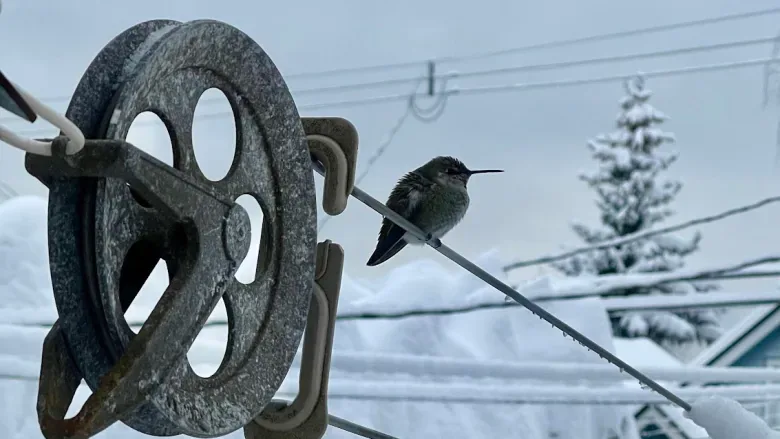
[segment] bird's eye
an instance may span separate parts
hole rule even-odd
[[[452,175],[457,174],[457,170],[450,168],[445,171],[446,174]]]

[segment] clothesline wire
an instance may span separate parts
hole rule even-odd
[[[371,196],[355,186],[350,194],[378,213],[413,235],[449,259],[522,305],[531,312],[560,330],[584,347],[592,351],[607,361],[638,380],[643,384],[685,410],[690,411],[691,405],[655,381],[646,376],[606,349],[553,315],[546,310],[496,278],[442,243],[439,239],[433,238]],[[319,162],[313,161],[313,168],[323,176],[325,171]]]

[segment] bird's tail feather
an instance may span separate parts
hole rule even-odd
[[[386,261],[392,257],[405,247],[407,244],[406,240],[401,239],[388,249],[386,250],[379,245],[373,254],[372,254],[367,263],[368,266],[375,266],[380,264]]]

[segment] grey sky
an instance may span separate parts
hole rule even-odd
[[[378,2],[354,1],[296,2],[204,1],[200,0],[58,1],[5,0],[0,22],[0,66],[9,77],[40,98],[68,96],[91,60],[112,37],[138,22],[156,18],[221,20],[240,28],[261,44],[284,74],[457,55],[724,14],[774,6],[771,0],[744,2],[715,0],[634,2],[555,0],[540,2],[487,1],[454,3],[446,0]],[[508,261],[553,252],[563,244],[579,244],[568,229],[570,219],[597,220],[592,194],[576,177],[577,170],[594,166],[584,145],[593,135],[611,130],[623,89],[616,83],[451,98],[441,119],[430,125],[410,119],[361,187],[383,201],[398,177],[436,155],[455,155],[472,167],[504,167],[507,173],[475,177],[470,184],[473,203],[466,220],[445,239],[450,246],[472,257],[497,246]],[[762,69],[752,68],[647,80],[655,94],[651,103],[672,118],[664,127],[677,135],[680,158],[668,174],[686,182],[676,204],[676,222],[775,194],[779,181],[774,162],[778,106],[762,109]],[[629,53],[768,36],[778,34],[777,15],[739,22],[438,67],[441,71],[478,69]],[[691,266],[718,264],[778,251],[778,207],[771,207],[700,229],[704,234],[701,253],[691,259]],[[428,248],[408,248],[380,267],[364,267],[377,235],[380,217],[353,199],[344,214],[329,221],[323,235],[345,246],[349,275],[372,278],[413,259],[428,257],[452,264]],[[771,46],[764,46],[582,68],[517,74],[454,82],[461,87],[598,76],[769,57]],[[361,167],[403,111],[403,102],[368,106],[326,109],[302,114],[341,116],[353,121],[361,135]],[[0,150],[0,178],[21,192],[45,195],[45,189],[23,171],[23,154],[4,146]],[[205,132],[209,166],[228,163],[230,156],[222,147],[233,141],[228,118],[203,123],[195,132]],[[424,72],[421,68],[312,80],[289,80],[292,90],[332,84],[411,76]],[[409,91],[409,85],[344,94],[303,95],[295,98],[301,104]],[[778,283],[767,280],[727,284],[726,290],[767,288]],[[158,143],[163,136],[147,130],[142,137]],[[525,279],[540,273],[534,268],[516,275]],[[66,101],[50,101],[62,110]]]

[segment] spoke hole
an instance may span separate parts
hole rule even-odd
[[[66,413],[65,419],[69,419],[77,415],[87,400],[92,394],[91,390],[84,380],[81,380],[79,386],[76,391],[74,396]]]
[[[233,163],[236,151],[236,129],[233,110],[225,94],[217,88],[209,88],[201,95],[195,110],[192,130],[194,155],[203,175],[210,180],[219,181],[227,175]]]
[[[145,281],[125,312],[125,318],[132,331],[137,334],[148,318],[157,303],[169,285],[169,276],[167,263],[160,258]],[[133,260],[130,256],[132,249],[125,261],[121,278],[121,285],[129,289],[134,288],[128,283],[132,280],[132,275],[129,270],[126,271],[127,267],[133,264]],[[124,303],[126,295],[123,291],[120,295]],[[140,244],[136,244],[135,248]]]
[[[139,114],[133,121],[127,133],[126,140],[137,148],[142,150],[168,165],[173,166],[173,148],[169,131],[161,119],[154,113],[150,111],[146,111]],[[147,208],[151,208],[151,204],[133,189],[130,189],[133,198],[141,205]]]
[[[187,354],[188,360],[194,372],[199,376],[203,378],[207,378],[213,376],[219,369],[224,360],[227,349],[228,339],[229,334],[227,322],[227,314],[224,299],[221,299],[209,318],[209,322],[203,328],[197,336]]]
[[[238,281],[244,284],[249,284],[255,281],[257,274],[262,272],[263,268],[260,263],[262,262],[259,257],[261,250],[261,243],[263,239],[262,232],[262,227],[264,220],[264,215],[261,207],[256,198],[251,195],[246,194],[239,197],[236,202],[244,208],[249,216],[251,222],[250,245],[247,255],[240,265],[235,276]]]

